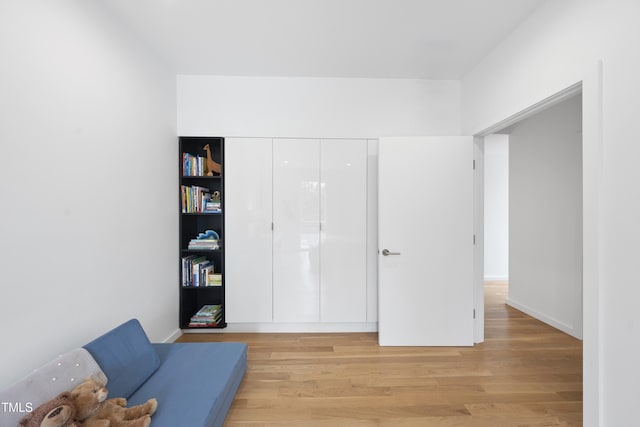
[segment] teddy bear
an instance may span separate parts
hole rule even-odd
[[[108,391],[105,385],[89,377],[70,392],[76,411],[75,420],[81,427],[149,427],[151,420],[151,415],[157,410],[157,399],[150,399],[144,404],[126,408],[127,403],[126,399],[122,398],[107,399]]]
[[[19,422],[18,427],[78,427],[74,421],[74,417],[76,413],[76,409],[70,392],[63,392],[51,400],[39,406],[31,412],[23,417]]]

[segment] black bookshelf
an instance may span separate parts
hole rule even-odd
[[[179,210],[180,214],[179,227],[180,252],[179,301],[179,328],[184,329],[206,329],[226,327],[225,315],[224,234],[224,137],[179,137]],[[192,319],[204,306],[220,306],[219,310],[213,316],[213,320],[201,317]]]

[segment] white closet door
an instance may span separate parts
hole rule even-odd
[[[322,322],[365,322],[367,318],[367,283],[366,279],[367,263],[367,140],[334,139],[336,140],[321,140],[320,183],[321,226],[320,259],[321,270],[320,279],[320,317]]]
[[[226,322],[273,322],[272,305],[272,140],[268,138],[225,138],[225,227],[226,235],[223,243],[225,247]]]
[[[274,322],[317,322],[319,318],[319,154],[320,141],[313,139],[273,139],[273,213],[274,225],[273,260]]]

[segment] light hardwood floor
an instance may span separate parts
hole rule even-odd
[[[184,342],[209,341],[240,341],[248,343],[248,368],[224,426],[468,426],[479,427],[582,426],[582,342],[505,305],[506,289],[504,282],[486,283],[485,342],[472,348],[378,347],[376,333],[311,334],[185,334],[178,340]]]

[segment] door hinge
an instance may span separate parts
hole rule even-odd
[[[477,244],[476,243],[476,236],[474,233],[473,238],[473,245]]]
[[[476,311],[477,310],[473,309],[473,319],[477,318],[476,317]]]
[[[477,169],[476,168],[476,162],[474,158],[473,163],[473,170]]]
[[[275,223],[271,222],[271,229],[273,232],[274,228],[274,224]]]

